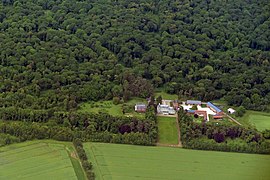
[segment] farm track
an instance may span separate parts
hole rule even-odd
[[[178,134],[178,147],[182,147],[181,137],[180,128],[178,120],[178,113],[176,116],[176,122]]]
[[[233,118],[229,115],[226,113],[224,113],[229,119],[239,125],[243,125],[237,121],[237,120]]]

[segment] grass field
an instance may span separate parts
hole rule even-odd
[[[79,111],[84,112],[89,112],[98,113],[99,111],[106,112],[111,115],[114,116],[123,116],[122,108],[123,104],[114,105],[112,101],[99,101],[97,102],[87,102],[80,105],[80,107]],[[141,98],[134,98],[124,104],[127,104],[125,105],[132,106],[132,109],[134,109],[135,104],[141,102],[146,103],[146,100]],[[134,111],[133,112],[124,114],[127,116],[133,116],[143,118],[145,117],[144,113],[138,113]]]
[[[64,143],[55,141],[51,141],[33,141],[10,145],[0,148],[0,179],[10,180],[15,179],[39,180],[44,179],[52,179],[58,180],[77,179],[82,180],[86,179],[84,173],[82,169],[79,161],[76,157],[72,143]]]
[[[178,96],[174,94],[169,94],[163,91],[157,91],[155,94],[155,98],[156,98],[161,95],[162,97],[162,99],[167,100],[174,100],[178,99]]]
[[[174,117],[159,117],[157,118],[158,122],[158,128],[159,134],[158,139],[158,143],[163,144],[178,144],[178,134],[176,124],[176,118]]]
[[[187,149],[164,147],[150,147],[114,144],[94,143],[85,143],[84,146],[90,159],[93,163],[95,172],[97,179],[106,179],[128,180],[137,179],[161,179],[208,180],[270,180],[270,155],[257,155],[251,154],[231,153],[207,151],[187,150]]]
[[[239,122],[245,125],[252,125],[256,127],[257,129],[261,131],[266,129],[270,129],[270,113],[261,112],[255,111],[247,111],[243,117],[239,118]]]

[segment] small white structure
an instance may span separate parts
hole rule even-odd
[[[228,111],[228,113],[233,114],[236,112],[234,109],[230,108],[226,111]]]

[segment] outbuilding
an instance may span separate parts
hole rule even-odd
[[[203,103],[201,101],[193,100],[187,100],[186,104],[191,105],[201,105]]]
[[[207,107],[209,108],[214,112],[218,114],[221,114],[222,112],[222,110],[221,109],[210,102],[207,102]]]
[[[234,109],[230,108],[226,111],[228,111],[228,113],[233,114],[236,112]]]
[[[147,108],[146,104],[142,103],[137,103],[135,106],[135,111],[138,112],[146,112],[146,108]]]

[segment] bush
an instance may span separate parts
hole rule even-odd
[[[120,102],[120,98],[118,97],[113,97],[113,103],[114,105],[118,105]]]
[[[241,117],[245,114],[246,110],[243,106],[241,106],[237,108],[236,111],[235,115],[238,117]]]

